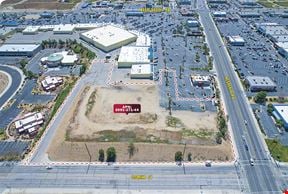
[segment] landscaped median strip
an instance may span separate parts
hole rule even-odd
[[[232,85],[229,77],[227,76],[225,76],[225,82],[231,97],[233,100],[236,99],[236,98]]]
[[[131,179],[136,180],[151,180],[152,179],[152,175],[131,175]]]

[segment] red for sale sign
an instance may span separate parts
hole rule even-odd
[[[114,113],[126,113],[124,114],[133,113],[140,113],[141,111],[141,105],[139,104],[114,104],[113,109]]]

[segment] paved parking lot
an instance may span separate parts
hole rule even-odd
[[[271,78],[277,85],[277,92],[269,92],[269,95],[279,96],[280,95],[288,95],[288,88],[286,87],[288,83],[288,79],[287,75],[288,71],[288,63],[286,59],[279,55],[272,45],[270,41],[262,35],[257,32],[249,26],[242,20],[239,20],[239,22],[218,23],[218,26],[223,36],[240,35],[246,41],[245,46],[235,46],[229,45],[229,51],[235,65],[235,67],[239,73],[240,77],[243,78],[250,75],[267,76]],[[252,95],[250,92],[248,95]]]
[[[34,104],[45,104],[55,98],[55,95],[48,95],[37,94],[35,95],[31,93],[36,84],[36,80],[27,80],[23,87],[21,91],[17,93],[15,97],[11,99],[15,102],[10,106],[10,107],[0,111],[0,121],[1,119],[0,125],[0,129],[5,129],[17,116],[21,111],[22,110],[18,108],[19,104],[23,103]]]
[[[259,112],[257,111],[256,115],[258,116],[260,125],[261,125],[265,133],[268,138],[275,138],[279,140],[283,145],[287,145],[288,147],[288,132],[284,130],[277,129],[271,116],[268,115],[266,106],[260,105],[252,105],[252,108],[255,110],[259,110]]]
[[[27,148],[29,144],[29,142],[19,141],[0,141],[0,156],[2,156],[10,154],[15,154],[20,155],[24,153]]]

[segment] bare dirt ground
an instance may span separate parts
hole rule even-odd
[[[173,111],[170,118],[168,111],[160,107],[157,86],[137,86],[104,88],[89,86],[79,92],[78,96],[70,110],[66,114],[48,152],[50,159],[58,161],[86,161],[89,159],[85,143],[92,155],[92,160],[96,161],[98,157],[98,150],[102,148],[105,150],[111,146],[115,146],[117,153],[117,161],[173,161],[175,152],[178,151],[183,151],[185,142],[187,144],[185,154],[191,152],[194,161],[210,159],[223,161],[232,159],[232,149],[230,144],[225,142],[221,146],[215,143],[214,136],[217,131],[216,120],[216,113],[207,112],[199,113],[188,111]],[[113,103],[141,104],[141,113],[137,114],[117,114],[113,113]],[[136,151],[133,157],[129,158],[128,149],[128,142],[134,141]]]
[[[1,72],[0,73],[0,94],[3,92],[8,85],[9,81],[9,79],[7,75]]]
[[[74,3],[64,3],[60,2],[57,0],[17,0],[6,0],[1,4],[4,5],[12,5],[14,9],[38,9],[57,10],[63,10],[70,9],[74,7],[76,3],[80,2],[80,0],[76,0],[72,2]]]

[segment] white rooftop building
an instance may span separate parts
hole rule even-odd
[[[288,107],[287,105],[279,104],[278,105],[274,104],[273,107],[274,110],[273,115],[278,119],[282,120],[284,124],[284,127],[287,131],[288,127]]]
[[[136,46],[151,46],[151,39],[149,35],[144,34],[140,34],[139,36],[138,34],[138,37],[136,41]]]
[[[36,34],[38,31],[40,27],[41,26],[28,26],[21,32],[25,35],[32,34]]]
[[[44,90],[46,91],[50,91],[56,89],[56,87],[62,84],[63,83],[63,79],[60,77],[52,77],[48,76],[46,77],[45,78],[45,79],[41,81],[41,84]]]
[[[133,79],[153,79],[153,66],[149,64],[140,64],[135,65],[132,65],[131,68],[130,78]]]
[[[243,38],[240,36],[229,36],[227,37],[230,44],[236,46],[244,46],[245,42]]]
[[[2,44],[4,45],[0,46],[0,56],[26,56],[30,57],[37,53],[37,52],[41,50],[41,45],[39,44]]]
[[[55,26],[54,30],[53,28],[53,33],[56,34],[72,34],[75,28],[75,25],[71,24],[62,24],[64,25],[59,25]]]
[[[123,46],[121,49],[120,54],[118,60],[118,67],[130,67],[135,64],[149,64],[150,62],[150,57],[149,57],[151,54],[149,50],[150,47],[142,46]]]
[[[245,79],[246,83],[249,85],[250,91],[254,92],[261,91],[274,91],[276,89],[276,85],[269,77],[257,76],[247,76]]]
[[[41,63],[47,65],[49,67],[55,67],[61,65],[65,66],[70,65],[74,65],[78,60],[79,59],[77,55],[67,51],[61,51],[63,52],[54,53],[46,57],[41,58]]]
[[[106,52],[113,50],[130,43],[136,41],[137,37],[135,34],[131,33],[126,30],[122,29],[122,28],[111,25],[107,25],[105,26],[99,27],[89,31],[80,34],[80,38],[92,44],[96,47]]]
[[[38,127],[42,124],[43,124],[44,120],[43,115],[40,113],[29,113],[25,115],[20,119],[18,119],[15,123],[16,130],[20,133],[28,132],[30,134],[36,131],[37,131]]]
[[[198,86],[203,87],[208,86],[210,85],[211,81],[210,77],[205,75],[201,75],[197,74],[198,75],[191,75],[191,79],[192,83],[194,86]]]

